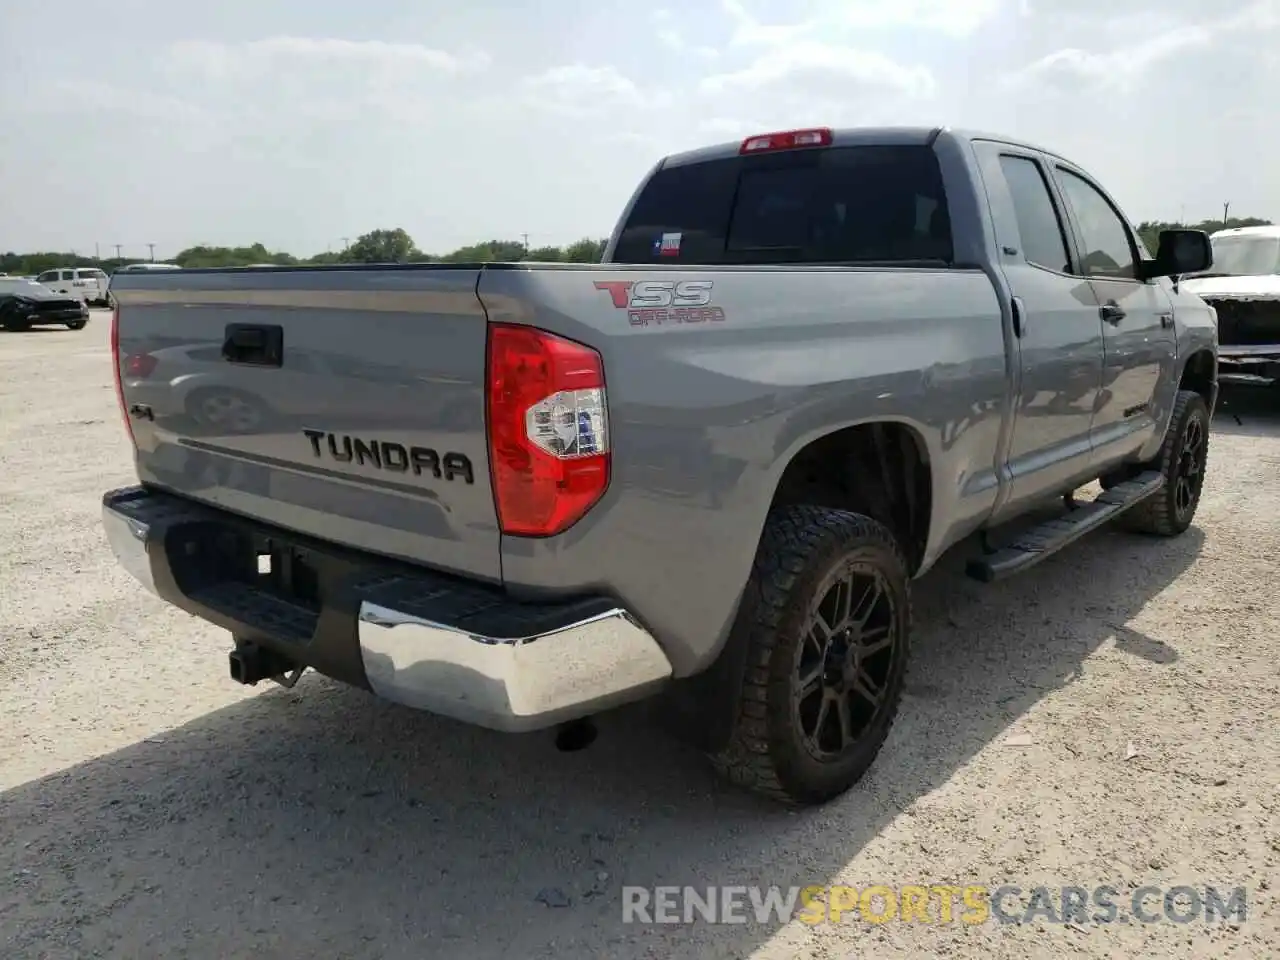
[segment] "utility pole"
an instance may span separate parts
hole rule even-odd
[[[1230,206],[1229,202],[1224,202],[1223,213],[1223,229],[1227,229],[1229,206]]]
[[[99,242],[95,241],[95,260],[100,260]]]
[[[153,243],[148,243],[150,254],[150,258],[151,262],[155,262],[154,250],[155,244]]]
[[[116,252],[116,257],[117,261],[122,259],[121,251],[122,245],[118,243],[114,245]]]
[[[522,234],[525,255],[527,256],[529,252],[529,235],[527,232]]]

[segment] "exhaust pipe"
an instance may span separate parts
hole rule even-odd
[[[291,687],[305,668],[298,665],[286,657],[252,642],[237,642],[235,649],[229,655],[229,672],[232,680],[243,685],[254,685],[263,680],[274,680]]]

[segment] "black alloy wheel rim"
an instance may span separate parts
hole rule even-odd
[[[804,622],[793,677],[793,717],[807,751],[818,761],[828,762],[843,759],[860,741],[888,706],[888,690],[899,648],[898,605],[883,573],[868,564],[851,562],[840,565],[828,575],[815,595]]]
[[[1180,519],[1185,518],[1196,502],[1202,481],[1205,452],[1205,429],[1199,417],[1192,417],[1184,429],[1175,472],[1174,485],[1174,506]]]

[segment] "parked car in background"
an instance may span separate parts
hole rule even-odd
[[[1220,368],[1222,377],[1239,380],[1265,379],[1280,383],[1280,225],[1268,225],[1220,230],[1210,236],[1214,262],[1209,270],[1185,278],[1183,288],[1201,297],[1217,311]]]
[[[35,280],[56,293],[73,296],[97,306],[110,306],[108,290],[110,279],[102,269],[90,267],[52,269],[45,271],[37,276]]]
[[[0,328],[10,331],[22,331],[36,325],[62,324],[73,330],[81,329],[88,323],[89,311],[87,303],[76,295],[56,293],[35,280],[16,278],[0,278]]]

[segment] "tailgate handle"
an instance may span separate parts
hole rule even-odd
[[[232,363],[278,367],[283,365],[283,331],[282,326],[234,323],[226,326],[222,352],[223,359]]]

